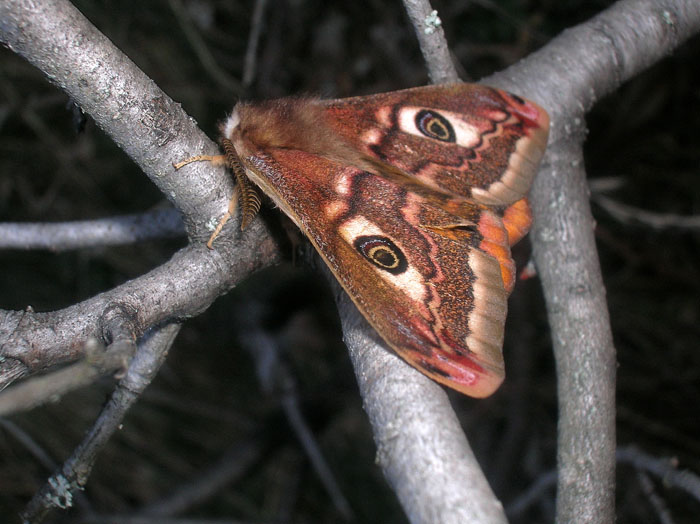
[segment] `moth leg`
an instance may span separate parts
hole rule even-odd
[[[246,175],[244,169],[236,152],[232,142],[225,137],[221,141],[225,154],[216,156],[216,161],[225,164],[232,171],[236,180],[235,192],[229,202],[228,211],[219,222],[215,230],[207,243],[207,247],[212,248],[213,241],[218,235],[226,223],[232,216],[239,202],[241,206],[241,230],[245,229],[259,211],[261,203],[260,198],[252,183]]]
[[[229,201],[228,209],[225,215],[222,217],[207,243],[208,249],[213,249],[213,242],[220,233],[224,226],[233,215],[240,200],[242,208],[241,230],[244,230],[260,209],[261,202],[257,192],[248,178],[244,174],[240,174],[234,170],[237,182],[233,196]]]
[[[239,192],[237,188],[230,200],[229,199],[228,209],[224,216],[220,219],[214,231],[207,242],[206,246],[210,249],[213,249],[213,242],[220,233],[224,226],[233,215],[238,204]]]
[[[259,211],[261,203],[260,197],[252,183],[246,175],[232,142],[225,137],[221,141],[225,153],[220,155],[197,155],[172,165],[177,170],[191,163],[199,161],[207,161],[216,166],[224,165],[233,171],[236,181],[236,187],[233,195],[229,201],[227,213],[219,221],[215,229],[206,244],[209,249],[213,249],[213,242],[235,211],[240,200],[242,211],[241,230],[245,229]]]
[[[187,158],[182,161],[177,163],[173,163],[173,167],[177,170],[191,163],[202,161],[211,162],[212,165],[217,166],[226,165],[224,166],[229,167],[229,160],[227,154],[222,154],[218,155],[198,155]],[[209,249],[213,249],[213,241],[219,234],[228,220],[230,219],[237,205],[237,192],[235,192],[229,202],[227,213],[220,220],[206,244]]]

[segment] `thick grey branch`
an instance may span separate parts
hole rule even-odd
[[[273,243],[259,223],[243,236],[249,240],[231,242],[220,239],[215,253],[208,253],[202,242],[227,206],[231,188],[230,176],[203,163],[194,163],[176,173],[171,162],[201,151],[215,153],[216,148],[185,113],[68,2],[59,0],[36,3],[25,0],[16,0],[0,4],[0,37],[11,48],[24,56],[70,95],[142,168],[183,213],[186,225],[197,246],[178,254],[169,262],[139,279],[64,310],[51,313],[4,312],[0,318],[0,347],[5,358],[0,367],[0,389],[17,378],[52,365],[78,359],[83,353],[85,339],[101,335],[98,319],[105,307],[114,302],[130,304],[138,313],[139,335],[151,326],[168,318],[194,315],[206,308],[211,301],[253,270],[277,260]],[[259,256],[258,263],[250,255]]]
[[[406,364],[396,355],[385,350],[376,334],[359,313],[346,294],[337,288],[337,299],[343,325],[344,339],[349,349],[364,402],[364,407],[372,424],[377,450],[377,459],[411,521],[415,523],[506,523],[503,507],[493,493],[474,456],[444,390],[440,386]]]
[[[223,240],[213,252],[201,244],[184,249],[174,255],[172,259],[143,276],[77,304],[56,312],[40,313],[30,311],[0,311],[0,347],[4,358],[0,371],[0,389],[19,377],[59,364],[80,359],[84,353],[84,341],[91,337],[102,339],[102,314],[110,305],[119,304],[134,311],[135,336],[140,336],[150,327],[172,318],[186,318],[201,313],[220,295],[257,269],[278,261],[277,247],[265,233],[261,221],[255,221],[236,241],[240,253],[232,254]],[[15,368],[13,362],[21,367],[20,373]]]
[[[199,153],[216,154],[218,149],[198,128],[194,121],[126,56],[122,53],[71,4],[64,0],[48,0],[37,2],[26,0],[11,0],[0,3],[0,39],[47,75],[50,80],[66,92],[142,169],[164,194],[183,214],[186,227],[191,237],[201,240],[210,236],[206,224],[211,218],[223,215],[233,185],[222,169],[215,169],[203,164],[193,164],[177,173],[172,166],[173,162]]]
[[[486,80],[536,100],[549,110],[552,123],[549,149],[532,191],[532,202],[535,218],[533,233],[534,257],[545,292],[557,365],[560,414],[559,428],[557,522],[611,522],[614,518],[615,387],[615,355],[603,285],[593,233],[594,225],[589,205],[581,145],[585,137],[584,114],[598,99],[661,58],[700,29],[700,3],[692,0],[661,1],[653,0],[625,0],[578,27],[568,30],[545,47],[505,73]]]
[[[569,31],[534,56],[490,81],[541,102],[552,114],[552,150],[534,190],[536,259],[548,300],[561,379],[563,448],[559,455],[562,468],[560,521],[570,521],[573,510],[587,508],[577,521],[600,521],[610,517],[611,447],[612,391],[611,361],[614,357],[605,310],[604,293],[593,246],[583,169],[571,169],[572,161],[579,162],[584,110],[623,81],[661,57],[698,29],[700,5],[695,1],[646,1],[623,1],[593,20]],[[203,138],[191,121],[69,4],[53,0],[40,3],[9,1],[0,5],[0,28],[7,43],[47,73],[77,101],[124,148],[185,215],[188,229],[194,237],[206,237],[202,223],[223,210],[230,189],[221,173],[195,165],[174,175],[169,162],[193,153],[215,151],[212,143]],[[185,249],[164,266],[135,281],[60,312],[48,314],[6,312],[0,333],[3,349],[15,350],[22,365],[37,368],[81,354],[78,342],[100,331],[96,316],[113,300],[137,306],[139,330],[170,316],[194,314],[273,253],[266,236],[257,248],[239,250],[247,258],[235,259],[226,248],[209,255],[200,248]],[[402,378],[411,370],[395,358],[372,364],[386,355],[367,327],[357,327],[343,308],[348,340],[369,415],[387,425],[377,440],[388,475],[398,487],[405,475],[399,472],[406,463],[422,464],[426,448],[436,448],[433,433],[427,441],[423,426],[402,422],[401,435],[414,434],[417,447],[390,447],[392,412],[401,412],[411,421],[416,420],[405,404],[425,403],[425,415],[443,407],[428,407],[440,390],[422,396],[405,394],[421,377]],[[454,434],[446,439],[439,460],[448,465],[466,449]],[[416,522],[432,516],[425,508],[412,508]],[[391,462],[397,451],[413,454],[403,462]],[[405,503],[410,505],[410,488],[400,488]],[[571,483],[574,474],[585,479],[583,486]],[[59,358],[49,349],[55,344],[64,354]],[[433,432],[445,423],[442,419],[430,425]],[[445,433],[453,434],[453,423]],[[596,520],[588,512],[599,512]]]

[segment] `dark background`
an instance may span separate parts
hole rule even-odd
[[[238,518],[246,522],[332,522],[341,520],[284,417],[278,393],[264,393],[257,378],[253,349],[242,343],[239,330],[262,329],[274,336],[282,357],[295,377],[302,410],[355,515],[355,522],[406,523],[406,518],[374,462],[375,448],[326,284],[316,273],[293,263],[252,278],[184,326],[161,373],[97,462],[85,494],[98,512],[129,513],[185,485],[227,452],[255,441],[266,451],[224,490],[187,512],[189,516]],[[700,42],[697,38],[599,104],[589,116],[586,152],[598,241],[618,356],[618,442],[660,458],[676,457],[680,468],[700,473],[700,232],[680,227],[657,229],[638,220],[623,224],[595,203],[600,191],[619,202],[663,214],[700,215],[700,85],[698,81]],[[178,2],[76,1],[82,12],[215,138],[217,126],[239,97],[269,98],[305,92],[340,98],[426,84],[428,80],[417,43],[399,2],[289,1],[268,2],[253,85],[239,91],[202,65],[173,8]],[[49,84],[42,74],[7,49],[0,49],[0,221],[50,221],[81,220],[142,211],[167,204],[145,176],[89,119],[79,133],[66,94]],[[556,386],[546,316],[537,278],[519,282],[511,299],[505,350],[508,378],[493,398],[481,401],[449,393],[481,464],[506,509],[556,467]],[[169,258],[185,238],[122,247],[89,249],[65,253],[0,251],[0,308],[47,311],[67,306],[140,275]],[[572,1],[465,2],[435,2],[463,79],[477,79],[506,66],[542,46],[567,27],[587,20],[610,2]],[[107,378],[90,388],[67,395],[60,402],[9,418],[59,464],[79,442],[109,394],[114,382]],[[219,69],[240,80],[253,9],[252,2],[202,0],[184,3],[189,19]],[[51,472],[10,433],[0,425],[0,521],[17,514]],[[618,463],[618,522],[659,523],[633,467]],[[662,497],[676,523],[697,521],[700,502],[651,476],[655,493]],[[513,523],[552,522],[555,484],[549,483],[528,508],[509,515]],[[515,251],[521,268],[530,256],[526,240]],[[74,522],[76,512],[55,515],[55,522]]]

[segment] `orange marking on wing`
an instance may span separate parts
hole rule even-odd
[[[525,197],[510,206],[504,211],[503,222],[508,234],[509,244],[512,246],[524,237],[529,230],[532,223],[532,216],[529,204]]]
[[[497,217],[490,213],[483,213],[479,220],[478,229],[483,238],[478,248],[497,259],[501,269],[501,274],[504,286],[509,295],[515,285],[515,265],[511,257],[510,249],[509,234],[502,221]]]

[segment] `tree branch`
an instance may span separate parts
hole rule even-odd
[[[84,488],[98,454],[111,436],[120,426],[127,411],[157,374],[180,328],[179,324],[171,323],[150,332],[139,344],[139,350],[130,364],[126,374],[115,390],[109,402],[102,411],[94,425],[72,455],[63,465],[60,470],[50,477],[45,485],[31,500],[22,516],[24,522],[37,523],[54,507],[69,508],[72,504],[73,492]]]
[[[428,70],[431,83],[436,84],[455,82],[459,80],[444,33],[438,13],[430,4],[429,0],[403,0],[404,7],[412,24],[422,52]]]
[[[597,204],[617,220],[626,224],[640,224],[656,230],[675,229],[694,231],[700,230],[700,215],[695,215],[685,216],[672,213],[658,213],[625,204],[601,194],[597,194],[592,198]]]
[[[464,432],[443,388],[405,363],[396,355],[387,351],[376,334],[357,310],[347,295],[336,286],[336,297],[343,326],[344,340],[350,351],[365,409],[371,422],[377,449],[377,460],[412,523],[458,522],[489,523],[506,523],[503,507],[493,493],[466,439]]]
[[[700,29],[700,4],[694,1],[624,0],[584,24],[568,30],[539,51],[508,70],[485,81],[514,91],[540,102],[550,112],[551,124],[549,148],[531,194],[535,222],[532,233],[535,260],[545,293],[557,366],[559,409],[559,428],[557,522],[610,522],[614,520],[615,386],[615,355],[603,285],[593,233],[595,225],[590,210],[581,145],[585,137],[584,113],[600,98],[666,55],[673,49]]]
[[[176,255],[165,265],[131,282],[64,310],[48,313],[0,311],[0,345],[6,358],[0,364],[0,390],[18,378],[54,365],[79,359],[84,353],[84,341],[91,337],[101,337],[98,318],[110,303],[128,303],[138,312],[137,327],[140,335],[150,327],[169,318],[180,318],[200,313],[218,296],[253,271],[278,261],[276,247],[259,220],[255,221],[238,240],[220,237],[214,253],[203,248],[203,243],[227,207],[232,188],[231,179],[222,168],[216,169],[205,163],[194,163],[176,173],[171,162],[199,152],[215,153],[217,149],[188,116],[79,12],[69,2],[58,0],[37,3],[26,0],[17,0],[0,4],[1,38],[12,49],[26,58],[69,94],[131,157],[183,213],[184,222],[194,244]],[[239,222],[236,217],[227,229],[237,231]]]
[[[266,234],[261,221],[255,221],[239,238],[234,240],[237,244],[235,253],[223,238],[215,250],[208,250],[203,244],[193,245],[178,252],[167,262],[148,273],[113,289],[62,310],[45,313],[26,311],[0,311],[0,345],[4,357],[0,365],[0,390],[19,377],[60,364],[77,360],[85,354],[84,342],[92,337],[103,339],[102,313],[110,306],[115,304],[127,307],[134,312],[135,333],[138,338],[150,327],[170,319],[181,319],[200,314],[218,297],[256,270],[279,261],[277,246]]]
[[[0,249],[46,249],[56,252],[89,247],[123,245],[153,239],[175,237],[185,234],[180,213],[173,209],[163,209],[134,214],[91,220],[56,223],[0,223]]]
[[[640,72],[696,32],[697,5],[689,2],[626,1],[560,36],[554,43],[503,72],[484,79],[484,83],[499,86],[540,102],[550,113],[552,124],[549,153],[533,190],[535,257],[548,301],[558,365],[561,423],[559,463],[566,476],[560,475],[558,521],[571,521],[608,522],[614,520],[614,350],[595,247],[583,169],[571,174],[571,165],[583,166],[580,147],[584,135],[570,132],[583,126],[585,112],[599,97],[617,88],[622,81]],[[437,400],[440,388],[430,383],[418,392],[410,390],[425,378],[385,351],[363,322],[355,308],[342,303],[347,300],[344,293],[339,300],[346,342],[351,353],[368,415],[372,422],[383,468],[413,522],[434,522],[435,512],[448,506],[460,512],[465,504],[444,504],[461,496],[442,485],[471,485],[488,502],[494,498],[477,486],[476,478],[456,480],[469,469],[464,453],[471,453],[461,431],[445,430],[438,444],[436,433],[450,418],[447,398]],[[628,54],[621,71],[613,47],[600,46],[600,28],[625,22],[621,36]],[[484,520],[461,520],[488,523],[498,518],[493,507],[475,509]],[[433,475],[428,482],[404,465],[419,464]],[[657,16],[644,27],[649,33],[638,32],[639,13]],[[430,444],[420,446],[423,424],[432,428]],[[561,268],[562,248],[571,265]],[[455,471],[438,470],[445,464],[455,464]],[[660,42],[649,43],[652,34],[662,37]],[[585,383],[580,383],[581,370],[587,370]],[[440,411],[441,416],[431,422],[430,414]],[[404,414],[398,419],[390,416],[399,410]],[[396,431],[397,420],[401,420],[401,431]],[[561,162],[553,167],[552,156]],[[571,286],[578,279],[583,287]],[[543,179],[556,186],[549,188]]]
[[[173,162],[197,154],[217,154],[218,148],[197,127],[196,123],[125,55],[118,49],[67,0],[48,0],[40,2],[25,0],[11,0],[0,4],[1,38],[4,43],[47,75],[50,80],[67,93],[135,162],[170,201],[182,212],[186,228],[191,238],[200,241],[207,239],[211,231],[208,224],[224,214],[232,189],[232,182],[223,168],[214,169],[207,164],[195,163],[180,171],[174,171]]]
[[[695,1],[624,1],[592,20],[566,33],[532,57],[489,81],[540,101],[552,114],[552,149],[533,191],[535,256],[545,289],[554,333],[562,398],[562,436],[559,521],[571,520],[574,511],[589,507],[576,521],[603,521],[610,517],[612,468],[609,463],[614,380],[614,358],[586,196],[583,168],[571,170],[572,162],[580,162],[584,112],[601,96],[659,58],[697,30],[700,9]],[[184,214],[187,230],[198,242],[208,236],[205,225],[224,211],[232,186],[223,172],[198,164],[176,175],[169,164],[175,159],[216,149],[185,114],[68,3],[53,0],[36,4],[11,0],[0,5],[3,39],[66,90],[135,161]],[[223,237],[215,253],[206,252],[200,243],[177,254],[170,262],[138,279],[65,310],[53,313],[6,312],[0,324],[0,339],[5,353],[11,352],[7,365],[14,377],[18,361],[28,372],[78,357],[83,352],[79,343],[102,330],[97,316],[114,302],[135,307],[137,333],[162,320],[196,314],[251,270],[276,259],[275,247],[257,224],[258,241],[244,241],[236,251]],[[465,452],[451,414],[443,412],[447,399],[431,404],[441,390],[421,376],[382,349],[367,326],[362,326],[353,307],[341,306],[347,337],[370,418],[379,421],[377,439],[381,460],[415,522],[430,521],[436,504],[445,507],[444,499],[463,503],[456,493],[443,493],[423,506],[411,501],[411,488],[402,481],[417,472],[406,469],[407,464],[423,464],[427,449],[433,452],[430,462],[450,466],[452,458]],[[466,457],[448,476],[451,481],[461,478]],[[437,411],[445,417],[426,425],[419,420]],[[571,484],[573,472],[585,478],[585,486]],[[425,483],[439,477],[417,475]],[[480,514],[497,515],[493,507]],[[396,447],[389,445],[400,432]]]

